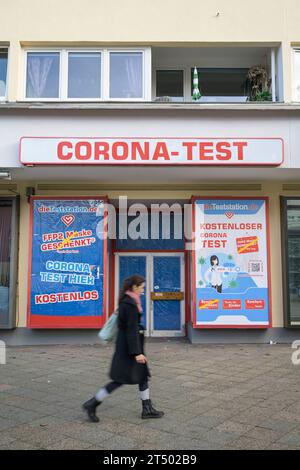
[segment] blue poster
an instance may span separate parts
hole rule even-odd
[[[105,253],[104,218],[104,200],[90,197],[79,199],[74,198],[50,199],[33,199],[32,216],[32,248],[30,302],[30,312],[32,319],[36,315],[48,317],[91,317],[98,318],[103,315],[105,266],[104,257]]]
[[[215,199],[195,198],[195,264],[194,268],[195,290],[195,326],[224,327],[269,327],[269,281],[268,258],[267,207],[266,198],[225,198]]]

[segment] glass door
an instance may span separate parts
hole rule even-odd
[[[151,259],[151,336],[184,336],[184,308],[185,304],[184,299],[184,254],[172,253],[168,254],[152,254]]]

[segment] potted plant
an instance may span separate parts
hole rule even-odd
[[[262,65],[257,65],[250,68],[248,72],[247,76],[250,86],[250,100],[255,101],[272,101],[272,95],[270,91],[271,80],[268,75],[266,68]]]

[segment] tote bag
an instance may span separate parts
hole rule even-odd
[[[118,328],[117,319],[118,321],[118,310],[117,310],[113,312],[113,313],[108,319],[98,334],[98,336],[103,343],[108,343],[113,341],[116,339]]]

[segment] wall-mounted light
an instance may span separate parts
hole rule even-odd
[[[11,175],[10,171],[5,170],[1,170],[0,168],[0,179],[9,180],[11,180]]]

